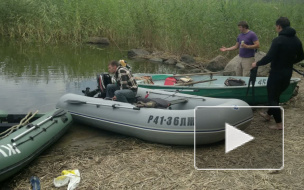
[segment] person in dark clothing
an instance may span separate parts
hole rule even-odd
[[[128,102],[128,99],[132,99],[136,97],[138,86],[136,82],[136,81],[130,72],[126,67],[121,66],[119,62],[117,61],[111,61],[108,66],[109,73],[114,73],[114,79],[116,80],[116,84],[108,84],[106,88],[106,98],[108,99],[112,98],[112,100],[116,100],[122,102]]]
[[[293,64],[297,63],[304,59],[303,47],[301,42],[296,35],[296,30],[290,27],[290,21],[285,17],[280,17],[276,22],[276,31],[278,32],[278,36],[273,40],[270,48],[266,56],[261,59],[260,61],[251,63],[253,68],[259,66],[265,65],[271,62],[271,68],[268,79],[267,84],[268,100],[269,106],[279,106],[279,100],[280,96],[289,85],[292,74],[293,68]],[[282,129],[282,123],[281,108],[269,108],[267,113],[260,113],[260,115],[269,121],[272,115],[276,121],[276,125],[269,127],[272,129]]]

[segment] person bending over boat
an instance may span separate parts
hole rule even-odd
[[[290,22],[287,17],[280,17],[276,22],[276,31],[278,32],[278,36],[273,40],[270,48],[267,54],[260,61],[251,63],[253,68],[264,65],[265,65],[271,62],[271,68],[268,79],[267,83],[268,99],[269,106],[279,106],[279,98],[282,93],[289,85],[292,74],[293,68],[293,64],[297,63],[304,59],[303,47],[301,42],[296,35],[296,31],[290,27]],[[276,125],[269,127],[272,129],[282,129],[282,121],[281,110],[278,108],[271,108],[265,113],[261,112],[260,115],[269,121],[272,115],[276,121]]]
[[[108,84],[106,88],[106,99],[110,99],[115,100],[122,102],[128,102],[128,99],[134,99],[137,93],[138,86],[135,79],[134,78],[130,71],[125,67],[121,66],[121,64],[117,61],[111,61],[108,66],[108,69],[109,73],[114,74],[114,79],[116,80],[116,84]]]

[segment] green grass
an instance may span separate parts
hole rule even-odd
[[[272,39],[277,35],[274,29],[274,23],[279,16],[287,16],[302,41],[304,37],[304,21],[303,17],[304,7],[304,2],[299,0],[212,0],[2,0],[0,4],[0,36],[7,38],[19,39],[24,41],[50,43],[66,42],[71,43],[80,43],[84,41],[90,36],[100,36],[107,37],[118,45],[131,48],[138,47],[155,48],[161,50],[179,54],[185,53],[205,57],[211,57],[219,53],[218,49],[223,45],[228,46],[234,45],[238,32],[237,23],[242,20],[246,20],[249,24],[251,30],[255,31],[260,39],[262,51],[267,51]]]

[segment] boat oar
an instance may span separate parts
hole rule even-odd
[[[208,82],[218,80],[216,79],[209,79],[211,80],[206,80],[193,82],[183,83],[178,83],[173,86],[186,86],[195,84],[200,83]]]
[[[50,120],[54,118],[59,117],[67,113],[65,112],[67,111],[62,110],[64,109],[59,109],[50,116],[45,119],[37,124],[32,126],[27,130],[15,137],[11,139],[11,142],[15,142],[16,141],[27,134],[34,130],[43,124]]]
[[[210,75],[210,79],[212,79],[214,74],[219,74],[216,72],[210,72],[206,73],[199,73],[183,74],[163,74],[153,75],[152,78],[154,80],[164,80],[169,77],[178,77],[191,76],[206,75]]]
[[[218,74],[218,72],[208,72],[206,73],[197,73],[183,74],[174,74],[171,76],[175,77],[188,76],[205,75],[209,75]]]
[[[116,108],[123,108],[127,109],[140,110],[140,109],[141,108],[137,107],[121,106],[120,104],[105,104],[90,102],[83,101],[77,100],[66,100],[65,102],[69,103],[70,104],[87,104],[96,105],[97,107],[102,106],[106,106]]]

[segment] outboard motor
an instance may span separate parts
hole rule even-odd
[[[85,96],[93,97],[97,94],[98,94],[97,98],[105,98],[106,96],[106,88],[108,84],[112,84],[112,79],[110,75],[106,73],[100,73],[102,74],[97,74],[97,89],[96,89],[92,91],[91,92],[89,87],[86,88],[86,90],[82,90]]]
[[[106,73],[100,73],[102,74],[97,74],[97,81],[99,92],[100,92],[98,96],[100,98],[105,98],[106,96],[106,88],[108,84],[112,84],[112,79],[110,75]]]

